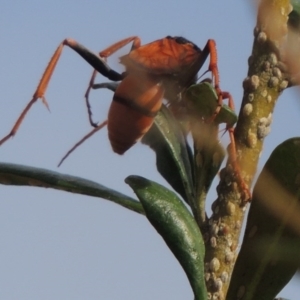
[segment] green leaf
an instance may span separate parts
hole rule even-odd
[[[163,106],[155,119],[155,123],[142,140],[143,143],[148,145],[155,151],[157,168],[160,173],[174,189],[177,192],[182,196],[185,201],[191,205],[193,200],[193,183],[191,162],[192,158],[191,150],[185,138],[179,125],[167,108]]]
[[[300,264],[300,147],[300,138],[292,138],[279,145],[271,155],[258,179],[254,189],[252,201],[248,217],[244,239],[233,273],[227,297],[227,299],[235,299],[237,293],[244,294],[242,300],[272,300],[290,280],[296,272]]]
[[[32,186],[56,189],[79,194],[87,195],[95,197],[99,197],[113,202],[138,213],[145,214],[142,205],[134,199],[123,194],[92,181],[82,178],[59,173],[44,169],[25,166],[21,165],[4,163],[0,163],[0,184],[24,186]]]
[[[206,300],[207,296],[204,278],[204,263],[203,263],[205,251],[204,244],[200,231],[194,219],[182,201],[173,192],[158,184],[141,177],[135,176],[128,176],[126,181],[134,191],[140,200],[144,208],[147,217],[150,222],[162,237],[182,266],[189,280],[195,295],[195,300]]]
[[[200,226],[205,223],[206,218],[205,205],[207,194],[215,177],[218,172],[223,160],[225,156],[225,152],[218,139],[219,127],[219,123],[225,123],[229,127],[233,126],[237,119],[235,112],[226,105],[224,103],[220,108],[220,110],[213,121],[212,119],[218,107],[218,98],[217,93],[213,85],[208,82],[204,81],[190,86],[186,91],[184,95],[184,98],[187,105],[190,123],[190,130],[193,138],[194,144],[195,193],[196,210],[197,212],[193,214],[196,215]]]
[[[292,0],[290,1],[293,7],[293,9],[291,13],[289,15],[288,25],[294,29],[294,30],[299,31],[300,29],[300,1],[298,0]]]
[[[201,82],[190,86],[185,93],[185,99],[190,110],[190,113],[199,119],[209,120],[213,116],[217,109],[218,105],[218,98],[217,93],[214,87],[210,82],[203,81]],[[234,126],[238,119],[238,118],[234,110],[227,105],[223,103],[218,113],[215,117],[214,122],[215,124],[219,124],[224,123],[230,127]]]

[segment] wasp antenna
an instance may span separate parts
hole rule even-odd
[[[99,125],[86,135],[70,149],[63,158],[62,158],[57,167],[60,167],[61,165],[68,156],[79,146],[86,140],[90,137],[95,133],[101,129],[105,126],[106,126],[108,121],[107,120],[105,121]]]

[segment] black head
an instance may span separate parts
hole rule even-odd
[[[191,44],[195,50],[200,51],[202,50],[197,46],[197,45],[185,38],[184,37],[176,36],[174,37],[168,36],[165,38],[170,39],[172,39],[176,41],[179,44]]]

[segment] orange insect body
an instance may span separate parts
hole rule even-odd
[[[182,37],[167,37],[142,46],[139,37],[133,36],[118,42],[100,52],[99,56],[90,51],[72,39],[65,39],[58,47],[51,59],[31,100],[21,114],[9,134],[0,141],[0,145],[16,133],[26,114],[34,103],[40,98],[46,106],[45,93],[48,85],[64,46],[68,46],[78,53],[95,69],[86,94],[86,99],[90,122],[96,128],[87,136],[90,136],[108,123],[109,138],[113,149],[116,153],[121,154],[125,152],[148,131],[152,124],[155,116],[161,107],[163,98],[169,101],[176,101],[181,100],[181,95],[187,87],[194,83],[198,72],[209,55],[210,59],[209,70],[213,74],[215,81],[215,88],[220,95],[218,86],[219,80],[216,62],[217,60],[214,40],[209,40],[204,49],[200,50],[196,45]],[[90,89],[95,88],[94,81],[97,71],[111,80],[120,82],[115,92],[108,116],[108,121],[98,125],[94,124],[91,117],[91,111],[88,99]],[[132,47],[130,52],[119,59],[126,69],[125,73],[120,74],[110,68],[106,62],[106,58],[131,42]],[[222,102],[221,96],[218,102]]]
[[[197,74],[204,62],[203,60],[202,51],[193,43],[181,37],[172,37],[168,36],[168,37],[150,43],[133,50],[128,54],[120,58],[120,63],[125,65],[127,72],[129,73],[133,71],[144,71],[160,80],[165,89],[165,98],[170,101],[176,99],[179,93],[182,93],[184,89],[194,82]]]
[[[164,92],[163,88],[156,80],[146,79],[141,80],[140,76],[129,74],[119,85],[114,95],[112,103],[109,110],[108,119],[108,133],[113,151],[119,154],[123,154],[145,134],[149,130],[153,123],[155,115],[160,109]]]
[[[184,88],[190,85],[193,81],[198,71],[203,63],[201,57],[202,51],[192,43],[181,37],[166,37],[143,46],[139,46],[120,58],[120,63],[125,66],[127,75],[121,82],[115,92],[108,117],[108,126],[109,138],[114,152],[121,154],[125,152],[149,130],[154,120],[155,115],[159,111],[164,97],[170,100],[182,92]]]
[[[201,63],[198,62],[202,52],[198,47],[191,42],[181,37],[172,37],[168,36],[168,37],[158,40],[137,48],[129,52],[129,54],[125,55],[120,58],[120,63],[124,64],[129,69],[144,70],[152,74],[159,75],[167,75],[178,76],[188,72],[194,75],[199,71]]]
[[[46,90],[64,46],[68,46],[78,53],[95,69],[86,93],[86,100],[90,123],[95,128],[72,148],[61,161],[60,163],[78,146],[88,138],[107,124],[109,137],[114,153],[123,154],[137,142],[150,128],[153,123],[155,116],[161,107],[163,98],[167,99],[171,103],[175,101],[175,107],[182,102],[181,96],[189,86],[196,81],[197,74],[207,58],[210,54],[210,61],[208,69],[212,74],[214,81],[214,88],[218,96],[218,107],[212,119],[213,120],[220,110],[223,99],[223,94],[219,87],[219,76],[218,72],[216,46],[214,40],[208,40],[203,50],[184,38],[180,37],[167,37],[142,46],[138,37],[134,36],[118,42],[100,52],[99,56],[90,51],[72,39],[66,39],[58,46],[49,63],[32,98],[20,115],[9,134],[0,140],[0,146],[16,133],[31,106],[40,98],[47,107],[45,96]],[[112,88],[115,92],[108,116],[108,120],[99,125],[94,124],[91,117],[91,110],[88,98],[90,89],[97,88],[94,82],[97,71],[112,81],[120,81],[119,85]],[[125,66],[126,72],[121,74],[111,69],[106,62],[106,58],[131,42],[132,47],[130,52],[120,58],[120,63]]]

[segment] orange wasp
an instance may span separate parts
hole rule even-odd
[[[219,87],[219,76],[217,66],[217,57],[215,41],[210,39],[202,50],[193,43],[182,37],[172,37],[168,36],[145,45],[141,45],[140,37],[134,36],[121,40],[102,51],[97,55],[72,39],[65,39],[58,47],[50,61],[31,100],[27,105],[17,120],[10,133],[0,140],[0,145],[11,137],[15,135],[26,114],[34,103],[40,98],[47,107],[45,96],[46,90],[64,46],[69,46],[85,59],[95,70],[86,93],[86,101],[91,125],[96,128],[83,139],[87,138],[107,124],[109,138],[113,151],[119,154],[123,154],[139,140],[149,129],[153,123],[154,119],[162,104],[164,98],[170,101],[180,101],[183,91],[196,81],[198,72],[210,54],[210,61],[208,71],[211,71],[214,78],[214,86],[218,95],[219,107],[222,103],[222,93]],[[91,111],[88,99],[90,89],[94,87],[94,81],[97,71],[112,81],[121,81],[115,91],[109,111],[107,120],[99,125],[92,122]],[[107,58],[117,51],[132,42],[132,46],[130,52],[120,58],[120,62],[125,68],[125,72],[121,74],[111,69],[106,62]]]

